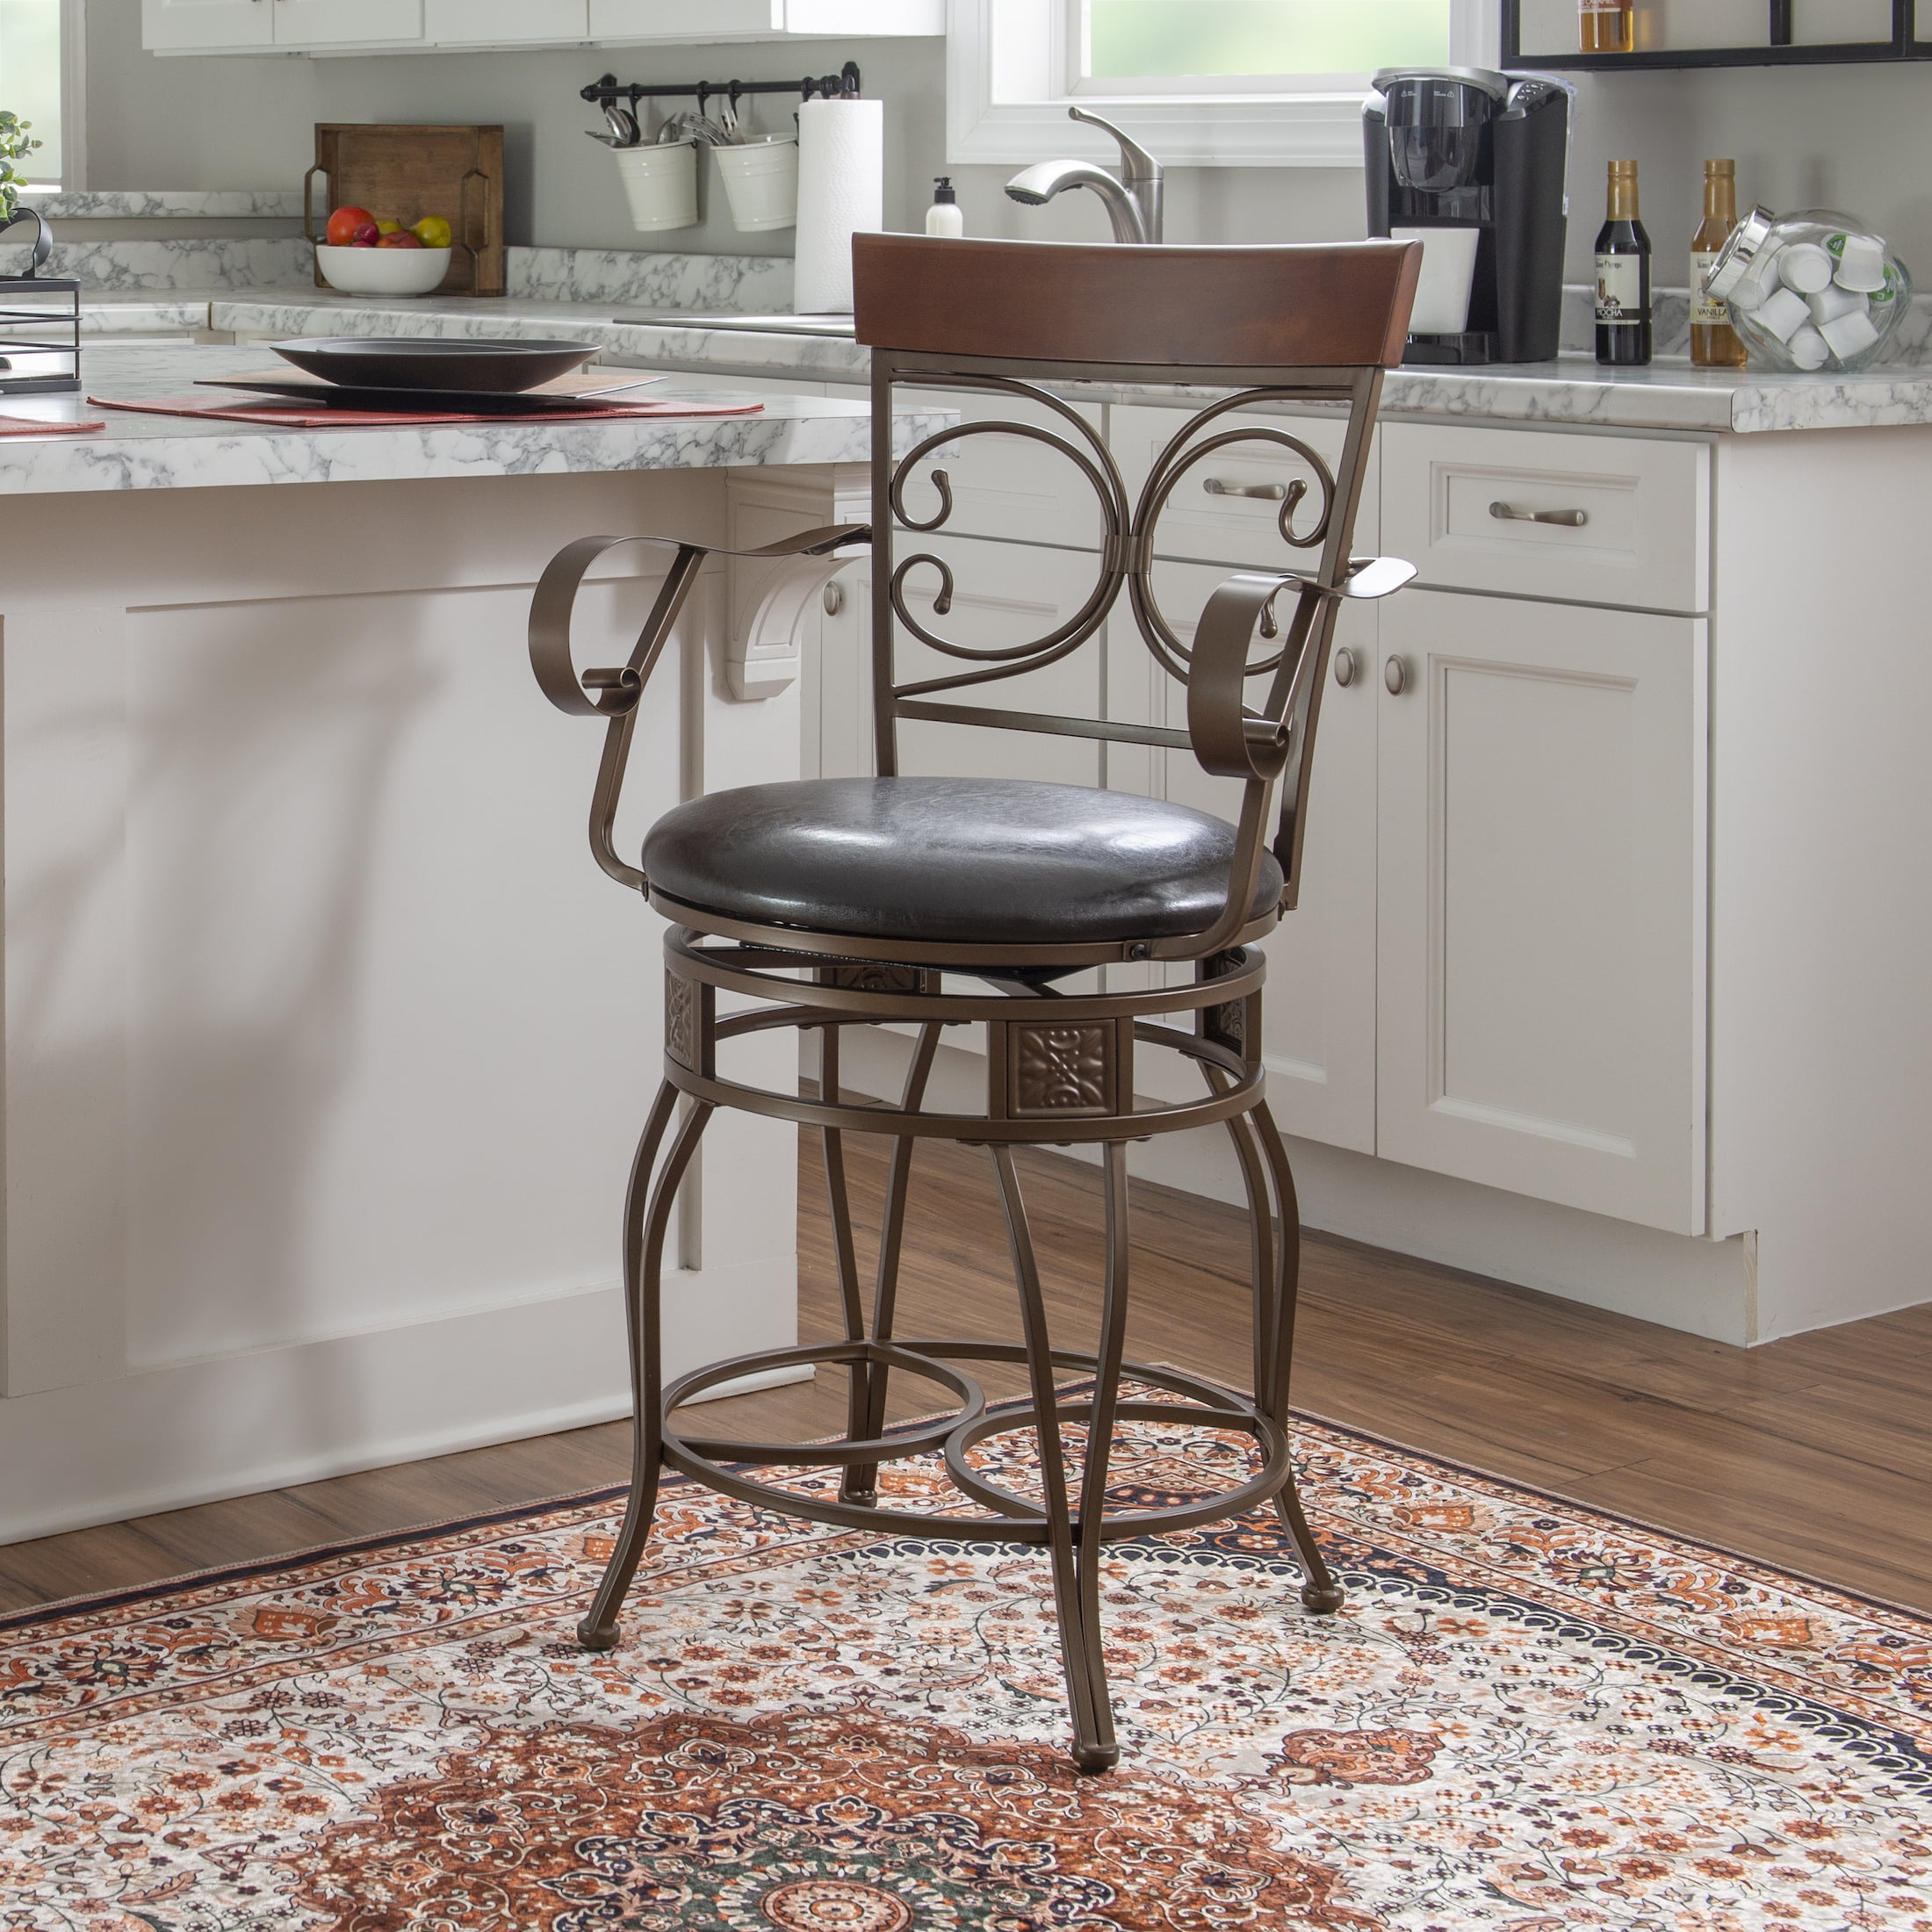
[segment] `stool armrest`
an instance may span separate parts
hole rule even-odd
[[[570,715],[602,717],[607,722],[605,743],[594,792],[588,827],[591,849],[599,867],[620,883],[643,893],[648,890],[647,876],[619,856],[614,845],[614,825],[641,697],[709,554],[753,559],[825,559],[844,546],[870,540],[863,524],[814,528],[766,545],[737,549],[650,536],[583,537],[564,546],[544,568],[533,596],[528,631],[530,663],[539,688],[558,709]],[[674,551],[668,572],[624,666],[576,672],[570,645],[571,624],[579,590],[591,566],[612,549],[637,542],[667,548]]]

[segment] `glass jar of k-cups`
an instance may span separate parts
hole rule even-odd
[[[1911,292],[1910,274],[1889,245],[1856,219],[1832,211],[1810,210],[1779,218],[1759,205],[1740,220],[1705,277],[1706,292],[1727,302],[1733,323],[1754,359],[1786,371],[1848,372],[1866,367],[1879,355],[1907,312]]]

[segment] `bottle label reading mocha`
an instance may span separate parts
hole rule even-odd
[[[1600,324],[1640,325],[1648,318],[1643,298],[1643,259],[1636,254],[1598,254],[1596,257],[1597,288],[1596,321]]]

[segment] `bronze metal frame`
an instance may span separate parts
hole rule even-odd
[[[586,570],[620,538],[586,538],[560,552],[538,585],[530,632],[537,681],[559,708],[608,721],[589,826],[596,862],[674,922],[667,936],[666,1076],[634,1161],[624,1219],[624,1275],[636,1406],[634,1477],[616,1550],[578,1635],[588,1648],[609,1648],[648,1534],[663,1466],[754,1505],[853,1529],[1041,1546],[1049,1556],[1078,1765],[1100,1771],[1118,1761],[1099,1620],[1099,1552],[1110,1540],[1179,1532],[1272,1500],[1304,1565],[1303,1604],[1330,1613],[1344,1601],[1297,1498],[1287,1427],[1300,1244],[1294,1179],[1266,1099],[1260,1048],[1261,938],[1295,902],[1322,688],[1341,602],[1395,590],[1413,571],[1349,551],[1383,377],[1381,366],[1293,370],[1055,364],[1051,378],[1234,386],[1183,422],[1135,501],[1106,445],[1029,364],[875,350],[872,528],[818,530],[760,552],[819,569],[869,533],[874,547],[873,666],[879,773],[897,772],[898,719],[914,718],[1190,749],[1206,770],[1244,781],[1224,909],[1202,933],[1102,943],[941,945],[754,925],[673,899],[614,851],[610,833],[638,702],[703,559],[701,547],[682,544],[628,663],[577,675],[568,649],[571,606]],[[725,1106],[817,1128],[822,1135],[845,1335],[840,1342],[738,1356],[665,1382],[659,1334],[664,1247],[674,1200],[711,1113]],[[954,580],[944,560],[919,550],[894,563],[894,535],[943,527],[953,500],[944,467],[928,472],[941,507],[924,519],[907,509],[905,488],[917,469],[970,435],[1023,436],[1058,450],[1097,494],[1105,530],[1094,589],[1074,616],[1040,638],[994,650],[965,645],[912,616],[903,588],[915,568],[939,573],[935,621],[948,615]],[[1159,1365],[1125,1361],[1129,1140],[1219,1122],[1228,1128],[1251,1209],[1254,1313],[1252,1398]],[[1003,1207],[1023,1335],[1017,1344],[898,1337],[895,1306],[913,1146],[931,1136],[987,1147]],[[1189,648],[1159,610],[1150,583],[1157,523],[1181,479],[1208,455],[1238,442],[1288,449],[1315,478],[1283,496],[1279,529],[1307,566],[1234,573],[1209,600]],[[1102,1147],[1107,1249],[1099,1338],[1091,1352],[1053,1345],[1013,1148],[1073,1142]],[[1057,660],[1099,632],[1123,592],[1148,649],[1188,690],[1186,732],[939,701]],[[833,1443],[747,1443],[674,1428],[678,1408],[739,1375],[801,1365],[844,1366],[850,1375],[847,1433]],[[1253,1438],[1252,1471],[1235,1487],[1162,1509],[1106,1507],[1114,1426],[1137,1419],[1238,1432]],[[892,455],[894,393],[903,386],[991,391],[1027,399],[1067,427],[971,422]],[[775,1027],[818,1031],[824,1045],[818,1092],[777,1093],[719,1071],[719,1048]],[[868,1311],[859,1276],[842,1144],[851,1131],[894,1139],[878,1265]],[[898,1105],[846,1098],[840,1085],[842,1028],[911,1021],[918,1037]],[[942,1028],[971,1022],[987,1028],[988,1094],[981,1113],[934,1112],[924,1101]],[[977,1515],[935,1518],[881,1502],[879,1466],[934,1452]],[[1223,426],[1238,410],[1314,402],[1345,408],[1348,427],[1335,469],[1289,427]],[[970,1460],[975,1444],[1022,1428],[1035,1432],[1042,1483],[1033,1498],[991,1482]],[[1063,994],[1050,982],[1071,970],[1126,960],[1191,964],[1187,984]],[[1200,1098],[1157,1105],[1135,1099],[1135,1056],[1177,1052],[1201,1072]],[[935,1381],[956,1404],[941,1420],[888,1432],[884,1405],[895,1372]],[[901,628],[962,667],[943,677],[898,682],[893,645]],[[996,1411],[962,1362],[1024,1363],[1029,1395]],[[840,1469],[838,1495],[804,1494],[747,1470]],[[1287,882],[1279,908],[1249,914],[1270,841]],[[1122,1400],[1123,1377],[1164,1391],[1171,1401]],[[1091,1380],[1091,1393],[1071,1398],[1058,1385],[1066,1374]],[[759,1003],[721,1014],[720,991]]]

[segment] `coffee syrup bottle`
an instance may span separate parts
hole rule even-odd
[[[1706,160],[1705,166],[1703,220],[1691,242],[1690,283],[1690,357],[1695,367],[1741,368],[1747,364],[1747,347],[1731,324],[1728,305],[1722,298],[1713,299],[1703,292],[1702,282],[1736,224],[1735,169],[1732,160]]]
[[[1651,244],[1639,218],[1638,165],[1634,160],[1613,160],[1609,163],[1606,220],[1596,240],[1596,360],[1601,364],[1623,367],[1648,365],[1652,357]]]

